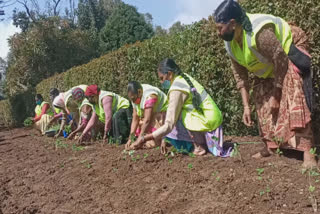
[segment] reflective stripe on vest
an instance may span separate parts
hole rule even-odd
[[[157,101],[155,105],[156,107],[155,113],[156,111],[157,113],[166,111],[168,103],[166,94],[164,94],[161,90],[156,87],[146,84],[142,84],[143,92],[143,93],[140,104],[138,105],[132,102],[133,107],[135,108],[137,113],[139,117],[143,117],[144,112],[144,108],[147,97],[148,98],[153,94],[157,96]]]
[[[199,131],[203,132],[208,131],[213,131],[221,125],[222,121],[222,114],[211,97],[202,86],[195,80],[187,74],[183,74],[188,77],[190,80],[199,94],[200,94],[201,100],[200,109],[201,107],[202,112],[198,112],[192,103],[193,94],[192,93],[191,88],[186,80],[181,76],[176,76],[169,90],[168,95],[169,100],[170,98],[170,92],[177,90],[189,94],[182,108],[181,113],[182,122],[185,127],[189,130],[194,131]]]
[[[273,64],[267,58],[262,55],[257,51],[256,42],[256,36],[260,29],[267,24],[274,24],[275,28],[275,34],[280,42],[285,52],[288,54],[292,40],[291,30],[289,25],[283,19],[271,15],[261,14],[251,14],[247,13],[252,25],[252,32],[243,32],[243,46],[241,51],[235,41],[225,42],[225,47],[229,55],[237,62],[241,65],[245,67],[252,72],[257,76],[261,78],[267,78],[273,76]],[[237,58],[236,55],[238,56],[242,53],[242,59]],[[234,53],[233,51],[239,51],[238,53]]]

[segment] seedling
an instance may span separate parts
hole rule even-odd
[[[237,155],[240,159],[241,163],[243,163],[242,155],[241,154],[239,150],[239,145],[236,143],[235,143],[232,151],[230,156],[233,157],[237,157]]]
[[[144,159],[148,157],[149,155],[146,153],[143,155]]]
[[[91,164],[86,161],[88,160],[83,160],[79,162],[84,165],[85,165],[85,167],[89,169],[90,168],[93,166]]]
[[[172,164],[173,160],[170,158],[167,159],[169,164]]]
[[[84,150],[84,147],[82,146],[76,146],[74,143],[72,146],[72,151],[80,151]]]
[[[188,153],[189,157],[194,158],[195,156],[195,154],[193,153]]]
[[[188,169],[192,169],[193,167],[193,166],[190,162],[188,165]]]
[[[258,168],[256,169],[258,176],[258,180],[262,180],[262,176],[261,175],[263,174],[264,170],[264,168]]]
[[[33,122],[31,118],[29,116],[28,118],[24,120],[24,125],[25,127],[29,127],[32,126]]]
[[[57,148],[68,148],[68,144],[63,143],[62,141],[58,139],[57,141],[56,139],[55,146]]]

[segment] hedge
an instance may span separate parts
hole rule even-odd
[[[43,81],[36,86],[36,91],[44,95],[48,100],[48,92],[51,87],[56,87],[63,91],[80,84],[96,84],[105,89],[126,96],[126,87],[129,80],[137,80],[143,83],[148,83],[160,87],[156,72],[158,63],[165,57],[170,57],[174,58],[184,72],[188,73],[200,82],[208,91],[224,114],[224,123],[225,133],[229,135],[240,135],[257,134],[257,128],[250,129],[244,126],[242,122],[242,103],[232,75],[230,61],[224,48],[222,40],[218,38],[213,22],[210,17],[209,20],[203,20],[190,26],[183,32],[173,35],[161,37],[154,37],[144,42],[126,46],[92,61],[87,64],[73,68],[64,73],[52,77]],[[309,33],[310,37],[311,51],[313,58],[314,86],[317,98],[316,109],[319,113],[319,91],[320,45],[319,24],[317,23],[320,19],[318,11],[320,11],[320,1],[316,0],[310,1],[299,0],[295,1],[257,0],[246,0],[241,2],[248,12],[254,13],[257,12],[274,14],[282,17],[288,21],[293,21]]]

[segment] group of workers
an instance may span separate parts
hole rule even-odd
[[[148,84],[142,84],[136,81],[128,82],[127,99],[112,92],[102,90],[96,85],[81,85],[74,87],[66,92],[60,92],[54,88],[50,90],[50,98],[54,109],[51,110],[49,103],[45,102],[40,94],[36,96],[36,115],[34,121],[38,128],[43,132],[61,117],[61,126],[55,137],[60,136],[66,123],[71,122],[73,129],[67,138],[72,139],[79,133],[78,142],[82,142],[92,139],[100,133],[105,141],[112,139],[116,142],[125,143],[125,149],[131,149],[150,148],[161,145],[161,151],[165,152],[168,145],[199,155],[203,155],[209,152],[217,156],[228,157],[232,148],[223,147],[222,114],[218,107],[202,85],[192,77],[182,71],[173,59],[167,58],[159,63],[157,74],[163,88],[169,91],[167,95],[158,88]],[[304,152],[304,159],[303,166],[308,168],[316,165],[315,155],[309,152],[314,145],[313,133],[311,128],[312,90],[311,57],[308,52],[307,36],[303,30],[293,24],[289,24],[281,18],[265,14],[254,14],[246,13],[236,1],[226,0],[219,5],[214,14],[218,36],[224,40],[227,53],[231,58],[233,74],[241,94],[244,108],[243,115],[243,121],[246,126],[252,126],[249,92],[250,88],[248,73],[254,74],[253,97],[258,117],[258,124],[261,136],[265,144],[265,148],[252,157],[259,158],[270,156],[278,147],[282,148],[299,150]]]

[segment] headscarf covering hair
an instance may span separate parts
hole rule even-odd
[[[54,98],[53,102],[53,106],[55,106],[59,108],[65,108],[64,97],[64,93],[60,93],[59,95]]]
[[[100,91],[97,85],[92,85],[88,86],[86,90],[85,95],[87,97],[95,95],[98,95],[99,91]]]
[[[224,24],[228,23],[231,19],[235,19],[237,23],[241,25],[246,32],[252,32],[252,24],[247,16],[245,11],[239,4],[239,3],[233,0],[224,0],[218,7],[215,11],[214,14],[214,18],[217,24],[218,23],[224,23]]]
[[[85,95],[83,90],[79,87],[75,88],[72,90],[72,99],[77,100],[81,100],[83,99]]]

